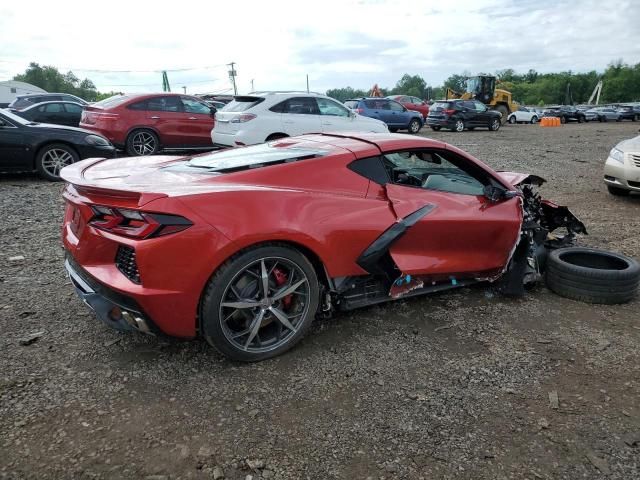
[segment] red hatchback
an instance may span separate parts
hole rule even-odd
[[[429,113],[429,105],[424,101],[416,97],[405,95],[394,95],[386,98],[394,100],[401,104],[409,110],[416,111],[420,112],[425,120]]]
[[[203,101],[195,97],[179,94],[164,93],[160,94],[134,94],[112,97],[84,107],[79,127],[97,132],[109,139],[116,147],[123,149],[131,156],[151,155],[161,150],[174,149],[212,149],[211,132],[214,126],[214,110]]]
[[[118,329],[161,333],[181,337],[202,337],[230,358],[252,362],[287,351],[303,337],[317,313],[351,309],[401,298],[503,278],[509,287],[523,292],[522,285],[541,276],[545,247],[552,248],[548,234],[559,226],[568,229],[564,247],[585,227],[565,208],[542,200],[533,187],[544,180],[524,174],[497,172],[454,146],[423,138],[389,134],[310,134],[253,146],[184,157],[157,156],[145,159],[88,159],[64,168],[66,210],[62,236],[67,253],[66,268],[78,294],[105,324]]]

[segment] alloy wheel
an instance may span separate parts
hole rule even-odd
[[[250,353],[264,353],[278,348],[289,341],[303,324],[303,320],[308,313],[310,289],[309,280],[300,266],[288,259],[280,257],[266,257],[254,261],[242,268],[230,281],[223,294],[219,314],[220,324],[226,339],[238,349]]]
[[[142,156],[149,155],[155,152],[156,148],[156,140],[154,136],[150,133],[145,131],[141,131],[134,134],[132,141],[132,148],[136,154]]]
[[[63,168],[74,163],[74,158],[72,154],[66,150],[58,148],[52,148],[44,153],[42,159],[42,169],[47,173],[55,177],[59,177],[60,171]]]
[[[458,132],[462,132],[464,129],[464,122],[461,120],[457,120],[455,124],[455,130]]]

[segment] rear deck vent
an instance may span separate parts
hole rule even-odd
[[[141,280],[136,261],[136,254],[134,248],[124,245],[120,245],[118,248],[115,260],[115,264],[119,271],[123,273],[128,279],[137,284],[141,284]]]

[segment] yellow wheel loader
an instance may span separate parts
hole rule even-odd
[[[466,92],[462,93],[447,88],[446,95],[446,99],[475,99],[487,105],[490,109],[498,111],[502,114],[501,120],[502,124],[506,123],[508,115],[517,110],[518,104],[513,101],[511,92],[503,89],[496,88],[496,76],[491,76],[482,75],[468,78]]]

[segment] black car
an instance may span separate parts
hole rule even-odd
[[[51,101],[32,105],[21,110],[12,110],[13,113],[33,122],[72,126],[77,127],[80,121],[83,108],[81,104],[75,102],[59,101]]]
[[[631,105],[623,105],[618,108],[618,112],[620,113],[620,120],[625,120],[640,121],[640,106],[638,105],[635,106]]]
[[[50,101],[66,101],[78,103],[82,105],[88,105],[88,102],[74,95],[59,93],[41,93],[39,94],[30,94],[20,95],[7,107],[13,110],[21,110],[35,104]]]
[[[113,145],[105,138],[92,132],[78,128],[31,122],[4,109],[0,114],[0,171],[5,172],[28,171],[37,171],[43,178],[54,181],[60,180],[59,173],[62,168],[81,159],[92,157],[113,157],[116,151]]]
[[[501,113],[493,110],[488,109],[486,105],[476,100],[458,100],[453,100],[439,101],[432,104],[429,111],[426,122],[433,130],[437,131],[443,128],[449,129],[454,131],[461,132],[465,129],[472,130],[478,127],[483,127],[496,132],[501,127]]]
[[[578,123],[582,123],[586,121],[586,116],[584,111],[570,105],[564,105],[560,106],[556,106],[547,108],[544,112],[542,116],[549,117],[559,117],[562,124],[572,121],[577,121]]]

